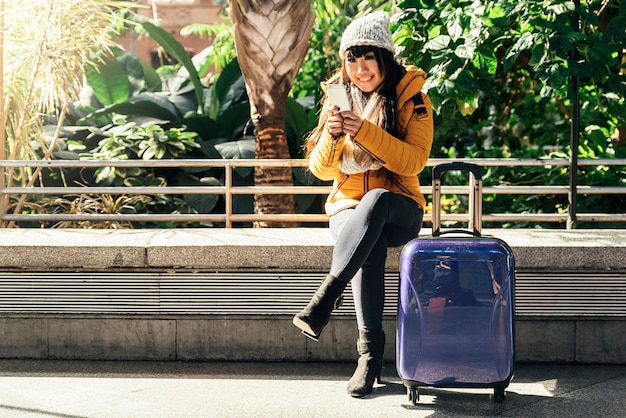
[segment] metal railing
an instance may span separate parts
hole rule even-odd
[[[27,221],[44,222],[81,221],[104,222],[202,222],[223,223],[228,229],[238,222],[255,222],[320,223],[329,220],[326,214],[233,214],[233,195],[275,194],[294,194],[327,195],[331,189],[329,185],[316,186],[233,186],[233,169],[240,167],[306,167],[308,163],[304,159],[282,160],[260,160],[184,159],[179,160],[105,160],[38,160],[34,161],[14,160],[0,160],[0,223]],[[6,196],[23,194],[38,195],[159,195],[199,194],[223,195],[226,206],[223,214],[103,214],[99,213],[93,214],[10,214],[3,205]],[[224,168],[224,186],[100,187],[18,187],[5,185],[5,170],[12,168],[99,168],[103,167],[170,168]],[[570,165],[568,159],[434,159],[429,159],[428,166],[454,161],[471,162],[485,167],[542,166],[549,167]],[[483,222],[567,222],[568,213],[492,213],[482,215]],[[566,195],[571,192],[568,186],[516,186],[500,185],[483,187],[483,194],[510,195],[538,194],[543,195]],[[583,222],[626,222],[626,214],[592,213],[576,213],[577,220]],[[575,193],[579,195],[605,194],[626,194],[626,187],[577,186]],[[626,159],[580,159],[577,166],[626,166]],[[469,194],[469,186],[442,186],[442,194]],[[444,222],[467,222],[468,214],[443,214],[440,219]],[[422,194],[431,194],[431,185],[422,185]],[[430,222],[431,216],[426,213],[424,220]]]

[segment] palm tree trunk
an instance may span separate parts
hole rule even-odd
[[[251,116],[255,129],[256,159],[286,159],[290,158],[285,129],[285,101],[307,52],[314,16],[311,11],[311,0],[232,0],[230,8],[230,18],[234,25],[235,43],[239,63],[245,80],[251,107]],[[295,199],[288,195],[255,195],[255,214],[295,214]],[[293,185],[291,168],[268,168],[256,167],[254,176],[256,185],[287,186]],[[286,227],[294,224],[281,222],[256,222],[255,227]]]
[[[274,119],[270,117],[257,117],[253,119],[255,129],[256,143],[256,158],[275,159],[282,159],[289,158],[289,151],[284,129],[277,129],[276,126],[284,126],[285,119],[278,116]],[[280,195],[258,194],[255,197],[254,209],[256,213],[270,214],[295,213],[295,197],[290,194]],[[255,167],[254,173],[255,185],[260,186],[288,186],[293,185],[292,171],[291,167]],[[272,222],[260,221],[255,223],[255,227],[286,227],[293,226],[293,224],[284,222]]]

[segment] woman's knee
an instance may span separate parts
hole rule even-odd
[[[384,209],[388,207],[388,198],[393,194],[386,189],[378,188],[369,191],[364,195],[359,204],[363,210],[364,208],[369,212],[373,212],[381,208]]]
[[[383,199],[391,193],[389,190],[381,188],[377,188],[369,191],[365,193],[365,194],[361,200],[361,203],[366,202],[370,202],[372,203],[377,202]]]

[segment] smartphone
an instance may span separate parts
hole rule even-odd
[[[347,92],[343,84],[327,84],[327,93],[331,104],[336,106],[342,111],[350,111],[351,109],[348,97]]]

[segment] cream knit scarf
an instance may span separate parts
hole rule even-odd
[[[376,92],[369,94],[365,94],[358,88],[350,84],[348,90],[352,100],[353,112],[365,119],[378,126],[384,126],[385,120],[385,112],[383,111],[384,97]],[[365,172],[369,170],[377,170],[381,168],[382,164],[361,148],[347,134],[339,164],[339,169],[344,173],[349,174],[353,174]]]

